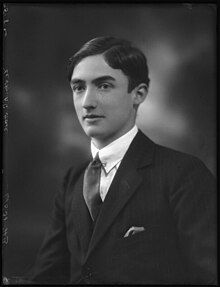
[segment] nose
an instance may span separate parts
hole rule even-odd
[[[82,105],[84,109],[88,110],[93,109],[97,107],[97,99],[96,92],[91,88],[87,88],[83,98],[83,101]]]

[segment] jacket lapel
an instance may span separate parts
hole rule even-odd
[[[87,255],[85,260],[87,260],[92,251],[93,251],[110,226],[114,221],[119,213],[141,184],[142,178],[139,174],[138,169],[144,166],[149,165],[152,161],[154,148],[155,144],[149,139],[140,131],[139,131],[129,148],[123,159],[115,176],[106,197],[104,201],[99,215],[96,222],[89,246]]]
[[[72,192],[73,196],[72,197],[72,201],[71,205],[73,222],[77,233],[78,234],[80,239],[80,243],[85,255],[87,252],[92,233],[92,220],[90,216],[89,212],[83,197],[83,182],[84,172],[85,168],[81,170],[80,174],[77,179],[73,179],[73,183],[75,182],[74,186],[71,188],[75,190],[73,191]]]

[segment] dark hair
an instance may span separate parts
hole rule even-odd
[[[126,76],[127,76],[129,81],[128,92],[130,92],[137,86],[142,83],[145,83],[148,87],[150,81],[148,75],[148,70],[147,61],[145,55],[137,48],[132,46],[132,45],[129,41],[112,37],[99,37],[91,40],[83,45],[81,49],[77,52],[69,59],[68,72],[68,80],[71,81],[72,74],[75,67],[81,60],[89,56],[95,55],[102,54],[104,58],[108,65],[114,69],[121,69]]]

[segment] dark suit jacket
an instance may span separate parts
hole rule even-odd
[[[66,176],[63,189],[56,195],[51,226],[46,236],[30,278],[36,282],[48,284],[60,283],[123,284],[216,284],[216,203],[215,182],[211,174],[201,161],[193,157],[158,145],[154,143],[139,131],[129,148],[113,180],[94,227],[82,194],[83,176],[86,164],[80,168],[72,168]],[[127,230],[133,226],[144,227],[146,230],[128,237],[124,237]]]

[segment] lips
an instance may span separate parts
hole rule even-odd
[[[83,119],[92,119],[103,118],[103,116],[92,114],[91,115],[87,115],[83,116]]]

